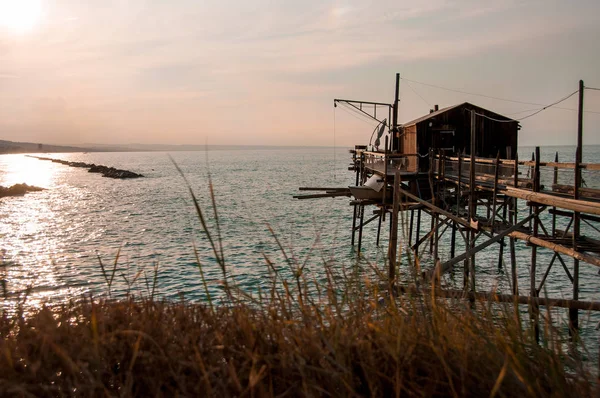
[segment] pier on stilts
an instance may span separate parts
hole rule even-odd
[[[582,163],[582,153],[584,82],[579,81],[579,102],[575,162],[560,162],[558,152],[553,162],[543,162],[540,157],[540,148],[536,147],[531,160],[519,160],[517,154],[517,133],[520,127],[517,121],[468,103],[442,109],[432,109],[429,115],[401,125],[397,122],[399,81],[397,74],[395,101],[391,104],[335,99],[335,105],[342,103],[368,115],[388,129],[382,149],[376,145],[358,145],[350,151],[352,155],[350,170],[355,172],[355,186],[336,188],[300,188],[323,193],[295,196],[300,199],[343,196],[349,197],[353,212],[351,243],[361,252],[365,224],[377,222],[377,242],[379,246],[382,224],[389,218],[388,266],[389,284],[399,291],[420,290],[419,286],[398,286],[399,257],[408,251],[415,260],[409,266],[419,266],[420,281],[424,284],[449,271],[462,268],[462,290],[437,289],[440,296],[527,304],[535,333],[539,337],[539,306],[563,307],[568,309],[570,331],[575,335],[579,327],[579,310],[600,310],[600,302],[580,301],[580,265],[600,267],[600,189],[582,187],[582,172],[600,176],[600,164]],[[506,268],[510,291],[481,292],[476,290],[477,270],[488,267]],[[549,277],[558,278],[560,274],[551,272],[554,267],[562,267],[563,283],[572,287],[571,297],[549,298],[543,292]],[[498,260],[492,264],[476,264],[476,254],[491,247],[498,247]],[[517,261],[516,241],[524,241],[530,250],[528,262]],[[398,234],[401,216],[405,222],[406,229],[405,244],[399,251]],[[529,276],[527,286],[520,285],[519,273],[525,267]],[[388,112],[391,124],[377,118],[378,107]],[[541,261],[540,251],[550,252],[550,262]],[[366,207],[375,207],[371,217],[366,216]],[[582,233],[583,223],[591,233]],[[363,108],[363,104],[369,104],[370,113]],[[430,225],[426,231],[423,227],[427,219]]]

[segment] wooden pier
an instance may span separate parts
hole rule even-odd
[[[528,304],[535,333],[539,333],[539,305],[545,305],[569,308],[569,328],[574,334],[579,326],[579,309],[600,310],[600,302],[579,301],[580,283],[580,263],[600,268],[600,189],[582,187],[582,170],[600,175],[600,164],[582,163],[583,105],[584,85],[581,80],[579,87],[578,137],[575,162],[561,162],[557,153],[554,162],[543,162],[540,158],[540,147],[536,148],[531,160],[518,160],[516,148],[517,122],[467,103],[461,105],[464,118],[456,122],[459,106],[437,110],[409,125],[397,125],[398,88],[394,104],[374,103],[388,108],[394,115],[383,149],[375,150],[371,146],[357,145],[351,152],[356,186],[361,186],[374,176],[384,185],[377,196],[366,198],[354,198],[349,202],[353,207],[352,243],[360,252],[363,241],[363,226],[378,220],[377,241],[379,246],[381,225],[389,217],[388,272],[390,285],[403,292],[407,287],[397,286],[399,256],[409,251],[414,259],[412,266],[420,266],[421,285],[455,268],[462,268],[463,298],[497,300]],[[498,262],[491,265],[501,268],[508,264],[510,292],[477,292],[475,254],[492,246],[499,247]],[[553,266],[564,270],[564,284],[572,287],[571,298],[541,298]],[[525,241],[530,250],[530,263],[517,263],[516,240]],[[297,198],[351,196],[351,190],[344,188],[324,188],[325,193]],[[514,138],[510,133],[505,141],[489,138],[484,129],[506,131],[506,126],[513,122]],[[399,216],[403,211],[407,226],[406,246],[398,248]],[[527,266],[530,282],[525,286],[519,286],[518,269]],[[540,262],[540,250],[552,253],[549,263]],[[582,222],[591,231],[599,232],[591,237],[582,234]],[[365,220],[366,206],[375,206],[374,215]],[[449,250],[450,257],[442,263],[439,253],[444,249]],[[449,247],[441,246],[444,234],[450,234]],[[542,184],[542,175],[551,176],[552,184]],[[422,231],[425,217],[429,219],[430,230]],[[452,142],[460,142],[466,144],[463,150]],[[467,132],[458,125],[463,122],[468,126]],[[446,291],[445,295],[457,295],[456,291]],[[495,156],[478,156],[493,152]],[[491,266],[480,264],[478,269]]]

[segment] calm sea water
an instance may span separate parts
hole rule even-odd
[[[194,252],[196,246],[212,294],[219,295],[222,275],[195,213],[188,188],[167,153],[101,153],[51,154],[55,158],[107,165],[144,174],[146,178],[131,180],[112,180],[80,169],[17,155],[0,155],[0,186],[22,183],[44,187],[45,191],[0,200],[0,252],[3,256],[0,278],[6,280],[7,292],[16,293],[30,289],[28,305],[36,306],[47,301],[58,302],[90,293],[98,296],[107,295],[107,285],[101,272],[100,261],[111,268],[119,251],[113,294],[125,294],[137,274],[133,289],[146,289],[146,277],[151,279],[153,266],[158,264],[157,292],[164,297],[203,300],[204,293]],[[346,169],[351,158],[346,148],[315,148],[299,149],[178,152],[170,154],[184,173],[208,218],[212,230],[216,233],[208,186],[208,172],[212,176],[218,208],[219,221],[228,268],[240,287],[251,292],[269,284],[264,256],[269,257],[289,276],[282,253],[270,230],[274,231],[287,255],[308,262],[307,271],[321,279],[325,262],[336,261],[339,267],[350,266],[355,256],[350,244],[352,209],[347,198],[296,200],[292,198],[300,186],[347,186],[354,183],[354,175]],[[498,248],[494,247],[477,256],[478,289],[508,291],[508,273],[498,269]],[[558,262],[550,271],[546,285],[547,296],[571,298],[572,290],[562,266]],[[600,278],[597,268],[581,263],[581,299],[600,300]],[[363,245],[365,258],[383,268],[387,245],[377,248],[375,244],[377,221],[365,228]],[[518,242],[519,283],[524,289],[529,283],[530,250]],[[553,161],[555,151],[559,152],[561,161],[574,161],[574,147],[548,147],[542,149],[542,160]],[[583,161],[600,163],[600,146],[587,146]],[[550,252],[539,250],[539,280],[552,256]],[[600,175],[586,172],[584,178],[588,186],[600,188]],[[462,270],[446,276],[444,283],[461,285]],[[600,233],[584,223],[581,229],[591,237],[600,238]],[[14,295],[0,302],[4,308],[14,306],[18,298]],[[572,182],[572,171],[561,171],[560,183]],[[520,148],[520,159],[528,158],[534,148]],[[545,185],[551,182],[552,170],[545,170],[542,176]],[[440,252],[442,261],[450,257],[447,245]],[[591,330],[599,318],[592,317],[586,330]],[[382,243],[387,241],[387,228],[382,228]],[[428,220],[424,218],[422,231],[427,230]],[[572,268],[572,260],[566,260],[567,266]]]

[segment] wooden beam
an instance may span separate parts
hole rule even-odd
[[[452,269],[453,265],[472,256],[478,252],[499,241],[513,232],[520,228],[532,219],[536,214],[532,214],[517,224],[499,233],[492,238],[468,250],[464,253],[449,260],[441,265],[439,270],[435,269],[423,272],[422,276],[426,279],[431,279],[438,271],[440,275]]]
[[[567,247],[555,243],[549,242],[543,239],[532,236],[519,231],[514,231],[508,234],[511,237],[525,241],[532,244],[552,250],[559,253],[564,254],[584,262],[600,267],[600,258],[593,256],[584,254],[576,251]]]
[[[486,301],[513,303],[528,305],[534,304],[540,306],[567,308],[588,311],[600,311],[600,302],[594,301],[586,301],[527,296],[504,294],[500,294],[493,292],[466,292],[462,290],[450,289],[435,289],[433,292],[434,296],[442,298],[464,299]],[[420,289],[413,286],[407,287],[398,287],[397,292],[402,293],[425,295],[431,296],[433,291]]]

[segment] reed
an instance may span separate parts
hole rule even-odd
[[[220,303],[211,298],[204,275],[202,259],[198,258],[198,269],[209,300],[205,303],[161,300],[155,294],[156,280],[161,271],[154,267],[153,281],[146,281],[147,293],[134,297],[131,293],[120,299],[90,297],[53,307],[46,306],[28,315],[3,313],[0,324],[0,396],[420,396],[591,396],[598,392],[590,374],[579,357],[565,350],[565,341],[554,325],[549,311],[544,318],[543,343],[539,345],[513,306],[437,298],[433,287],[430,294],[394,296],[387,289],[387,283],[374,272],[368,277],[355,265],[339,268],[329,261],[323,261],[325,277],[321,282],[305,271],[307,262],[287,253],[276,238],[293,279],[287,281],[269,257],[264,258],[272,279],[269,287],[253,294],[240,290],[229,275],[219,229],[214,236],[207,226],[206,216],[192,191],[192,200],[223,275],[222,287],[227,293]],[[116,260],[111,269],[101,266],[109,291],[118,265]],[[218,216],[211,182],[211,203],[214,217]]]

